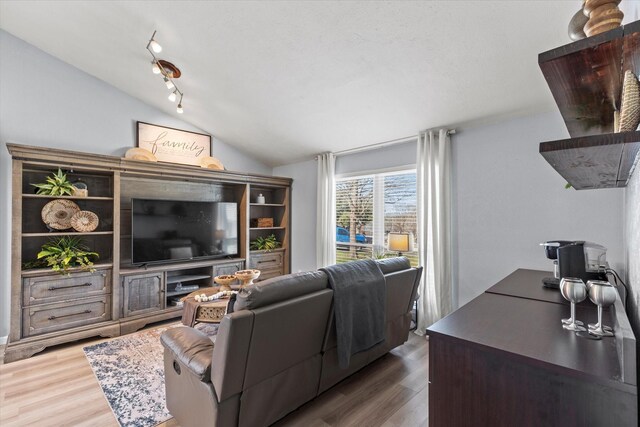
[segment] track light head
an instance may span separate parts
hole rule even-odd
[[[176,95],[177,90],[172,92],[171,92],[168,97],[168,98],[170,102],[175,102],[177,98],[177,93]]]
[[[162,51],[162,47],[158,42],[153,39],[152,38],[149,45],[151,48],[155,53],[159,53]]]
[[[166,77],[164,77],[164,81],[166,85],[169,90],[173,89],[175,86],[171,80],[170,80]]]
[[[153,62],[152,60],[152,70],[153,74],[160,74],[161,72],[160,65],[159,67],[158,62],[154,60]]]
[[[184,111],[181,102],[179,105],[178,103],[177,109],[177,113],[182,114],[183,114]]]

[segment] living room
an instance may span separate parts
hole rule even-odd
[[[637,124],[627,131],[613,132],[624,115],[625,70],[636,72],[638,1],[601,2],[610,15],[619,9],[625,16],[601,33],[568,35],[577,17],[588,23],[581,1],[549,2],[460,1],[408,2],[48,2],[0,1],[0,171],[4,209],[0,210],[0,342],[4,364],[0,365],[0,425],[199,425],[181,411],[180,394],[203,406],[202,417],[220,425],[468,425],[468,419],[452,419],[449,411],[473,417],[478,425],[512,425],[507,403],[460,380],[435,350],[472,351],[460,342],[498,348],[492,357],[510,354],[510,376],[549,372],[548,381],[502,392],[532,402],[529,417],[549,424],[585,425],[588,416],[546,405],[558,380],[579,399],[593,399],[599,386],[615,416],[594,403],[586,414],[623,425],[637,424],[637,337],[640,332],[640,177],[634,170],[638,153]],[[289,341],[299,330],[326,303],[327,284],[310,283],[319,301],[306,308],[308,315],[281,337],[270,328],[267,340],[283,339],[281,349],[263,349],[257,366],[275,360],[273,378],[254,380],[249,365],[239,389],[217,397],[235,386],[211,380],[216,406],[185,391],[179,381],[192,364],[172,355],[183,374],[160,362],[160,394],[149,401],[126,394],[117,377],[100,377],[98,350],[118,340],[150,336],[160,356],[178,343],[159,336],[180,323],[185,295],[218,288],[225,276],[233,276],[232,293],[240,289],[239,271],[261,270],[254,287],[288,274],[307,276],[331,264],[374,259],[389,286],[401,286],[405,309],[387,315],[387,345],[342,371],[327,361],[329,334]],[[619,297],[601,321],[587,291],[574,314],[558,289],[565,265],[557,260],[558,241],[591,242],[577,248],[597,252],[608,267],[598,274],[617,288]],[[163,227],[151,217],[164,211],[198,211],[188,203],[233,203],[237,234],[217,235],[216,253],[178,242],[175,229],[143,247],[147,224]],[[75,265],[67,277],[36,261],[51,239],[77,235],[98,255],[90,273]],[[61,282],[77,277],[85,323],[62,327],[50,324],[68,314],[69,298],[40,297],[36,282],[44,277]],[[296,388],[282,385],[311,373],[275,351],[313,339],[319,349],[304,361],[320,371],[308,397],[293,399]],[[206,153],[161,157],[145,135],[163,132],[201,142]],[[57,201],[63,208],[82,211],[93,230],[72,232],[45,220],[45,206]],[[231,317],[241,329],[241,312],[228,306],[226,297],[216,320],[197,322],[196,333],[232,337],[223,318]],[[83,195],[35,193],[60,171]],[[460,373],[483,381],[506,373],[488,360],[484,366],[466,365]],[[593,354],[592,363],[565,360],[549,348]],[[587,322],[612,325],[615,337],[590,335]],[[510,348],[508,324],[520,327],[527,344]],[[564,330],[560,318],[582,319],[585,331]],[[198,319],[201,304],[213,306],[214,294],[190,299]],[[476,312],[483,307],[504,319],[504,329]],[[527,283],[520,298],[504,292],[510,282]],[[553,275],[558,266],[556,289],[545,289],[540,280]],[[533,291],[553,296],[539,308]],[[188,335],[208,352],[217,345]],[[521,326],[515,318],[529,309],[534,313]],[[428,370],[451,374],[438,384]],[[614,68],[616,84],[607,84],[602,76]],[[173,247],[162,255],[153,250],[171,240]],[[241,292],[232,296],[258,314]],[[485,413],[465,400],[471,396],[488,409]],[[103,277],[106,283],[86,282],[84,274]],[[257,328],[247,341],[262,346]],[[201,375],[215,375],[211,359]],[[407,256],[408,264],[393,264],[396,255]],[[478,331],[461,318],[477,319]],[[392,239],[408,237],[405,247]]]

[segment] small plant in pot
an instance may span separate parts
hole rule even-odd
[[[80,238],[69,236],[65,236],[57,238],[51,239],[48,243],[44,244],[36,259],[45,261],[47,266],[53,270],[62,274],[69,274],[71,268],[79,267],[83,271],[88,271],[93,272],[93,262],[99,258],[98,253],[90,251]]]
[[[34,184],[30,184],[38,189],[36,194],[55,196],[74,195],[74,188],[71,182],[67,179],[67,175],[59,168],[57,172],[46,178],[46,183]]]
[[[265,238],[261,236],[258,237],[250,243],[250,250],[261,250],[270,251],[279,248],[281,244],[273,233]]]

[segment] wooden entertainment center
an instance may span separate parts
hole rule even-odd
[[[10,332],[4,358],[5,363],[26,358],[50,346],[94,336],[112,337],[138,330],[147,324],[180,316],[183,308],[171,305],[172,298],[191,292],[175,288],[178,283],[203,287],[214,285],[213,277],[247,268],[255,268],[263,271],[259,280],[290,273],[290,197],[291,179],[226,171],[219,171],[190,166],[125,159],[116,157],[13,144],[7,144],[12,160],[12,251]],[[234,202],[238,204],[238,256],[220,259],[197,260],[139,267],[131,264],[131,198],[219,202]],[[90,249],[101,254],[92,273],[75,269],[67,276],[46,269],[23,269],[24,262],[35,260],[42,245],[54,237],[68,235],[81,237]],[[41,219],[41,211],[45,204],[55,199],[71,199],[83,209],[96,213],[100,221],[97,230],[85,233],[73,231],[51,232]],[[42,182],[59,168],[66,171],[71,181],[80,180],[88,186],[88,197],[36,195],[31,184]],[[249,250],[251,240],[274,234],[282,247],[270,252]],[[252,227],[258,217],[273,217],[273,227]],[[258,194],[265,196],[265,203],[256,203]]]

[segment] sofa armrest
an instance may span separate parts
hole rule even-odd
[[[209,382],[210,380],[212,359],[214,344],[208,336],[201,332],[193,328],[187,327],[174,327],[161,334],[161,342],[164,347],[172,352],[175,358],[191,371],[196,377],[205,382]]]

